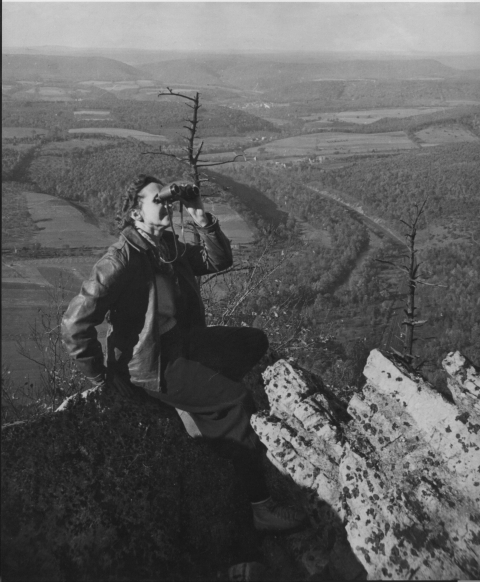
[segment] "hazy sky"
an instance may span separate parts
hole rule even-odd
[[[75,47],[136,48],[171,50],[246,50],[366,51],[465,52],[480,51],[480,2],[423,3],[301,2],[35,2],[2,2],[3,22],[3,46],[16,46],[63,45]]]

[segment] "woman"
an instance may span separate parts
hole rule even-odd
[[[141,174],[133,181],[122,199],[117,219],[121,237],[94,266],[89,279],[83,283],[80,293],[71,302],[65,314],[62,325],[64,343],[80,369],[97,387],[108,383],[126,397],[141,398],[148,395],[176,408],[190,434],[207,438],[221,444],[231,457],[237,474],[243,482],[253,509],[254,524],[257,529],[280,531],[300,526],[304,520],[303,513],[275,504],[269,496],[262,469],[260,443],[250,424],[251,398],[240,380],[263,356],[268,347],[267,336],[255,328],[207,327],[199,286],[195,277],[221,271],[232,265],[231,247],[216,218],[205,210],[200,196],[177,195],[194,221],[201,244],[183,244],[169,229],[172,225],[172,197],[165,196],[166,188],[157,178]],[[110,325],[107,337],[107,365],[95,329],[105,318],[108,312]]]

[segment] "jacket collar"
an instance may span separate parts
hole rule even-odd
[[[121,231],[120,236],[124,238],[128,244],[137,250],[141,252],[146,252],[150,250],[150,246],[146,239],[139,234],[135,227],[131,226],[127,226],[126,228]],[[164,240],[167,244],[172,242],[173,238],[173,233],[166,231],[163,235]]]

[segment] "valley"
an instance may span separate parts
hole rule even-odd
[[[480,2],[321,2],[9,2],[2,6],[2,471],[2,581],[264,581],[289,582],[478,578],[479,478],[475,478],[480,423],[475,388],[480,361]],[[121,241],[142,223],[151,235],[171,229],[179,244],[170,245],[166,235],[145,252]],[[194,212],[186,182],[195,182],[212,223]]]
[[[390,348],[404,289],[395,269],[382,266],[375,259],[397,260],[405,241],[398,221],[419,197],[434,194],[429,210],[429,221],[419,232],[419,250],[427,259],[427,273],[436,281],[442,280],[445,265],[452,263],[462,291],[462,315],[434,292],[418,293],[422,313],[442,309],[443,318],[434,317],[430,331],[443,333],[450,327],[460,349],[471,355],[480,347],[476,324],[464,325],[478,285],[478,274],[464,275],[464,264],[472,261],[472,241],[478,240],[478,226],[473,219],[478,205],[478,176],[473,163],[480,144],[480,89],[478,73],[428,61],[405,61],[396,69],[382,62],[287,63],[277,66],[260,58],[185,59],[131,64],[101,57],[44,55],[35,65],[28,55],[5,55],[2,80],[3,124],[3,230],[2,284],[4,317],[2,324],[3,359],[20,382],[33,377],[36,368],[17,355],[17,343],[41,308],[48,306],[48,295],[59,275],[67,277],[69,298],[98,257],[115,238],[113,223],[117,196],[131,177],[141,171],[176,180],[182,172],[183,125],[189,110],[176,98],[157,95],[171,84],[188,96],[199,90],[203,106],[197,144],[203,143],[202,161],[220,165],[204,170],[206,201],[233,243],[239,266],[258,255],[261,241],[277,233],[272,258],[287,250],[292,258],[243,306],[236,321],[249,326],[260,317],[271,326],[279,304],[290,305],[302,327],[303,344],[291,344],[292,353],[303,364],[334,379],[340,365],[353,383],[363,353],[375,344]],[[444,341],[420,351],[438,362]],[[325,335],[336,339],[325,345],[314,340]],[[240,274],[227,285],[243,285]]]

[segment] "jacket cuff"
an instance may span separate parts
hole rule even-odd
[[[200,232],[209,233],[216,231],[219,227],[219,223],[218,218],[214,215],[208,212],[205,213],[210,223],[203,227],[201,227],[195,224],[196,229]]]

